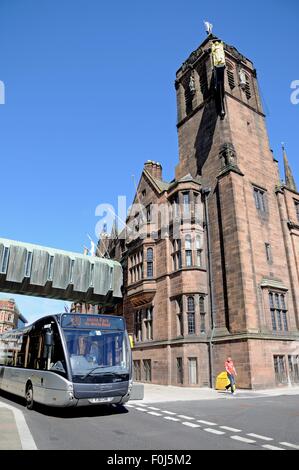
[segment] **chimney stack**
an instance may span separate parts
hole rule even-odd
[[[159,180],[162,180],[162,167],[160,163],[149,160],[144,164],[144,169],[148,171],[153,177]]]

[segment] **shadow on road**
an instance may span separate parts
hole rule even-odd
[[[128,412],[124,405],[113,404],[109,405],[97,405],[83,406],[64,408],[46,406],[35,402],[33,411],[40,413],[44,415],[49,416],[65,418],[91,417],[102,416],[100,417],[123,414],[129,413]],[[0,391],[0,395],[4,399],[8,401],[10,405],[14,406],[16,404],[22,406],[24,409],[24,411],[31,412],[25,408],[25,399],[21,397],[8,393],[4,391]]]

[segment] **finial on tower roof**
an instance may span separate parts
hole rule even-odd
[[[283,158],[284,162],[285,180],[285,186],[290,189],[297,192],[297,188],[296,185],[291,169],[289,165],[287,156],[284,142],[282,142]]]

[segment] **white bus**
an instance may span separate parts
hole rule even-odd
[[[60,314],[41,318],[28,327],[13,330],[0,334],[0,390],[8,392],[25,398],[27,408],[32,410],[34,402],[52,406],[60,407],[97,404],[123,404],[129,400],[132,386],[132,360],[130,343],[123,318],[117,316],[80,314]]]

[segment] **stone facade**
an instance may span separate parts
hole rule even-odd
[[[110,255],[121,261],[124,269],[124,300],[116,311],[125,316],[129,332],[134,336],[134,352],[135,379],[160,384],[191,386],[214,386],[216,375],[223,370],[225,358],[232,355],[238,374],[238,387],[255,389],[299,382],[299,196],[288,165],[286,183],[281,185],[277,162],[270,150],[264,115],[258,90],[257,77],[253,64],[233,47],[224,44],[226,68],[216,69],[211,58],[211,46],[218,39],[210,34],[202,45],[194,52],[177,72],[175,85],[177,94],[179,157],[174,180],[169,183],[163,181],[161,164],[150,161],[146,163],[138,186],[133,207],[127,221],[127,229],[109,240]]]

